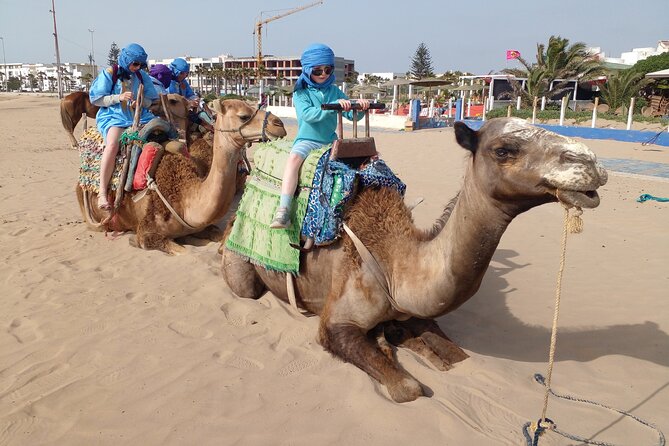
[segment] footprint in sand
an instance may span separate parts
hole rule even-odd
[[[146,294],[147,293],[141,292],[129,292],[125,294],[125,298],[128,300],[132,301],[145,300]]]
[[[217,352],[213,354],[213,358],[218,362],[226,366],[251,371],[256,370],[260,370],[264,368],[264,364],[256,360],[245,357],[239,356],[231,353]]]
[[[232,310],[230,309],[231,305],[229,304],[223,304],[220,308],[224,314],[229,324],[236,327],[240,327],[245,325],[243,316],[232,314]]]
[[[96,321],[86,326],[82,329],[81,330],[81,334],[84,336],[91,335],[105,331],[107,328],[107,324],[103,321]]]
[[[307,356],[309,357],[294,360],[289,363],[278,371],[279,376],[286,377],[300,373],[305,370],[313,366],[318,362],[317,358],[312,356]]]
[[[210,330],[199,327],[192,325],[187,324],[181,321],[177,321],[169,324],[168,327],[175,332],[182,336],[190,338],[201,339],[206,339],[210,338],[214,334]]]
[[[17,318],[12,321],[7,332],[16,338],[19,343],[27,343],[39,339],[41,335],[34,322],[27,318],[19,319]]]
[[[13,236],[19,236],[23,234],[29,230],[31,228],[23,228],[18,230],[10,232],[10,235]]]

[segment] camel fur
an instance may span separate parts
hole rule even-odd
[[[211,167],[204,178],[199,176],[194,162],[186,157],[169,153],[165,153],[156,171],[155,179],[158,188],[178,214],[191,228],[182,225],[170,212],[155,191],[149,190],[145,197],[136,202],[132,198],[138,191],[125,195],[121,206],[110,215],[105,211],[84,205],[97,202],[97,194],[85,192],[78,184],[76,189],[80,210],[90,228],[96,230],[135,231],[130,241],[132,245],[145,249],[157,249],[173,255],[183,251],[183,247],[172,239],[198,233],[219,221],[227,211],[236,191],[237,165],[246,143],[262,139],[264,120],[267,124],[263,132],[270,138],[284,137],[286,132],[280,119],[270,114],[265,118],[265,112],[258,112],[244,101],[236,100],[216,101],[215,105],[220,111],[217,116],[213,146],[213,157]],[[100,221],[107,222],[103,227],[95,224]]]
[[[338,243],[303,254],[299,276],[295,278],[295,292],[298,305],[320,316],[318,342],[335,356],[362,369],[384,386],[393,400],[399,402],[412,401],[424,394],[421,384],[397,364],[390,344],[407,347],[424,356],[442,371],[467,358],[466,353],[446,337],[433,319],[456,309],[476,293],[502,235],[514,217],[536,206],[559,201],[570,207],[594,208],[600,203],[596,190],[607,182],[607,172],[598,164],[595,156],[584,144],[536,127],[516,118],[500,118],[487,121],[479,131],[472,130],[463,123],[455,123],[455,135],[458,143],[471,153],[461,190],[431,229],[422,230],[415,227],[409,210],[398,193],[390,189],[363,190],[354,200],[346,214],[346,222],[374,256],[382,268],[393,304],[368,268],[364,266],[350,238],[345,233]],[[267,289],[284,301],[288,301],[285,276],[255,266],[225,248],[222,260],[222,275],[234,293],[240,297],[257,298]]]

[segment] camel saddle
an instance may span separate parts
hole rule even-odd
[[[111,192],[125,187],[128,191],[132,190],[132,186],[134,175],[134,169],[138,163],[142,147],[147,142],[166,143],[176,139],[178,135],[176,129],[166,121],[160,118],[155,118],[142,126],[137,133],[127,129],[121,137],[119,150],[115,162],[115,166],[109,186]],[[96,128],[90,128],[83,133],[79,142],[80,160],[79,183],[83,190],[95,193],[99,192],[99,175],[101,159],[105,146],[102,136]],[[126,159],[129,164],[127,175],[122,179],[123,169]],[[126,151],[126,146],[131,149]]]
[[[283,231],[268,228],[279,205],[282,173],[293,143],[284,139],[255,145],[254,166],[239,205],[231,232],[226,242],[226,248],[269,270],[298,274],[300,262],[300,241],[306,238],[313,238],[318,246],[332,243],[339,237],[342,227],[344,209],[359,187],[392,186],[404,194],[405,186],[390,170],[381,159],[373,161],[360,170],[353,168],[338,160],[331,159],[331,147],[325,146],[311,152],[302,165],[291,216],[291,226]]]

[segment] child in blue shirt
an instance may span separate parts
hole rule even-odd
[[[281,191],[280,203],[269,228],[278,229],[290,227],[290,211],[294,193],[297,185],[299,170],[303,162],[311,151],[330,144],[336,140],[337,112],[330,110],[321,110],[321,104],[338,102],[347,113],[343,115],[352,120],[351,103],[347,96],[334,84],[335,79],[334,70],[334,52],[328,46],[321,44],[312,44],[303,53],[301,57],[302,72],[294,87],[293,101],[297,116],[298,126],[298,132],[284,170]],[[362,99],[358,101],[363,111],[369,107],[369,101]],[[365,115],[361,114],[357,119],[361,119]]]

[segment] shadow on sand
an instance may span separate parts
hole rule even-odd
[[[546,362],[550,340],[550,328],[528,325],[511,313],[506,303],[507,294],[513,290],[503,276],[512,270],[525,267],[510,260],[518,255],[515,251],[500,249],[494,255],[493,262],[501,266],[490,265],[482,286],[478,293],[457,310],[438,319],[439,326],[461,347],[482,355],[528,362]],[[605,355],[623,355],[649,361],[664,366],[669,366],[669,337],[655,322],[647,321],[643,323],[610,326],[601,328],[587,328],[579,329],[559,327],[556,360],[589,361]],[[593,325],[598,321],[593,318]]]

